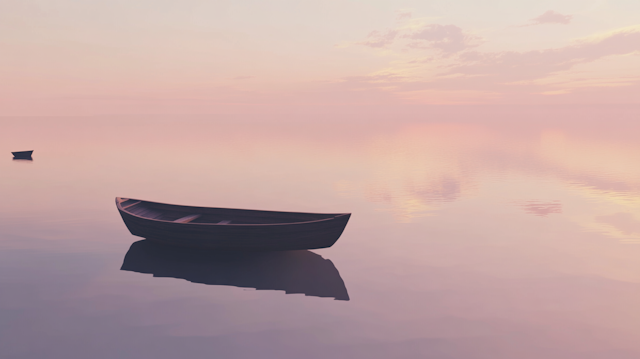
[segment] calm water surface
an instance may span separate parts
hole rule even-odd
[[[640,152],[638,110],[571,111],[566,109],[535,114],[501,113],[464,121],[454,114],[402,120],[393,116],[369,121],[330,119],[308,123],[288,118],[267,120],[217,117],[131,117],[0,119],[0,219],[0,358],[76,359],[149,358],[327,358],[579,359],[640,358]],[[113,204],[116,196],[188,205],[312,212],[352,212],[352,219],[333,248],[228,260],[211,254],[172,252],[129,234]],[[10,151],[35,149],[33,161],[12,160]]]

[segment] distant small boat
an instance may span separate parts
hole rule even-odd
[[[350,217],[350,213],[332,214],[302,213],[182,206],[118,197],[116,201],[117,208],[130,232],[134,235],[149,239],[177,245],[225,250],[262,251],[296,250],[326,248],[332,246],[341,235]]]
[[[19,159],[31,159],[33,151],[33,150],[29,151],[22,151],[12,152],[14,158]]]

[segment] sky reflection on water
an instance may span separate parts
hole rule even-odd
[[[462,120],[455,116],[366,122],[334,120],[310,124],[293,121],[228,120],[223,118],[114,118],[1,120],[0,139],[7,157],[0,165],[0,358],[304,358],[605,358],[637,358],[640,354],[640,308],[640,150],[637,112],[622,114],[603,109],[585,120],[581,111],[549,113],[539,120],[513,121],[513,115]],[[177,204],[273,210],[353,213],[350,223],[334,247],[315,251],[321,260],[329,260],[348,292],[349,301],[268,290],[254,290],[259,285],[214,285],[173,273],[162,278],[120,269],[132,244],[140,239],[129,235],[112,202],[117,195]],[[11,150],[34,148],[33,162],[11,161]]]

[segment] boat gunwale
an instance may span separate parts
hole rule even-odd
[[[116,197],[116,203],[118,210],[132,216],[146,220],[151,221],[167,223],[172,223],[178,225],[203,225],[228,226],[245,227],[252,226],[250,227],[265,226],[278,226],[316,223],[321,222],[334,220],[343,216],[349,215],[352,213],[341,213],[337,214],[325,213],[296,212],[272,211],[239,209],[231,208],[201,207],[177,205],[159,202],[155,202],[123,197]],[[148,203],[189,208],[233,210],[244,211],[269,212],[295,214],[310,214],[333,215],[333,217],[310,221],[298,222],[277,223],[255,224],[245,224],[237,223],[239,224],[230,223],[226,224],[214,223],[193,223],[191,222],[183,223],[171,221],[155,219],[141,216],[130,212],[122,206],[123,199],[128,200],[140,201],[130,207],[143,203]]]

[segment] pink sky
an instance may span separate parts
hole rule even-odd
[[[222,113],[247,110],[270,112],[293,107],[303,108],[461,104],[636,104],[640,102],[640,37],[640,2],[630,0],[482,1],[333,1],[311,2],[287,1],[255,2],[188,0],[183,1],[119,0],[104,2],[84,0],[0,0],[0,116],[41,115]]]

